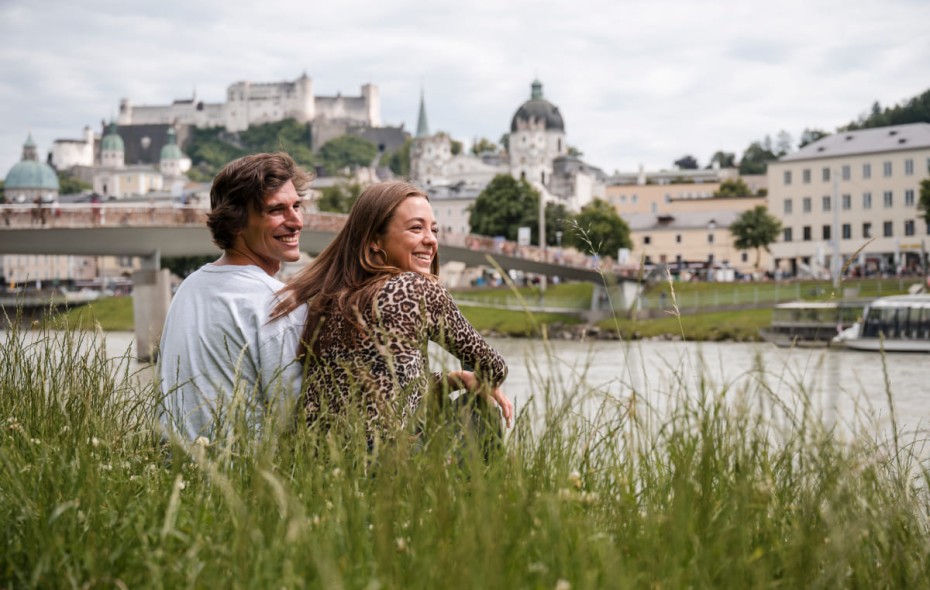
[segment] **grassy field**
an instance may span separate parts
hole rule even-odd
[[[536,373],[537,399],[525,408],[505,442],[494,444],[462,434],[456,414],[430,412],[418,441],[401,432],[370,450],[350,416],[326,433],[317,428],[278,429],[269,421],[259,439],[232,417],[211,440],[160,442],[154,386],[131,379],[127,359],[109,357],[94,336],[51,321],[48,331],[5,332],[0,343],[0,588],[623,588],[930,588],[930,471],[916,454],[925,441],[922,432],[906,439],[875,437],[865,430],[845,439],[823,423],[801,390],[788,399],[765,388],[764,366],[748,391],[689,389],[690,376],[655,380],[678,384],[672,391],[630,391],[617,399]],[[227,408],[234,417],[241,397]],[[667,408],[655,411],[657,397]]]

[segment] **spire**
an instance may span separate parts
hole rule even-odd
[[[542,83],[537,79],[532,82],[531,87],[531,99],[538,100],[543,98]]]
[[[37,148],[35,143],[30,132],[24,145],[23,146],[23,153],[22,160],[37,161]]]
[[[416,137],[425,137],[429,136],[429,132],[425,108],[425,103],[423,90],[421,88],[421,98],[419,107],[418,122],[417,126]]]

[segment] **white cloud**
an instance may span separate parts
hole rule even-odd
[[[294,79],[306,70],[320,94],[357,94],[361,85],[370,82],[380,86],[384,122],[414,127],[421,85],[425,90],[430,124],[468,142],[479,136],[495,140],[508,131],[512,114],[528,96],[532,79],[542,79],[545,95],[562,109],[569,141],[583,151],[589,161],[608,170],[668,166],[683,154],[692,154],[703,164],[717,148],[740,154],[749,143],[784,129],[797,138],[805,127],[832,129],[855,118],[876,100],[886,107],[930,89],[929,3],[910,0],[837,0],[728,3],[680,0],[582,0],[553,2],[480,0],[472,2],[393,0],[349,0],[340,2],[169,0],[126,3],[113,0],[91,0],[87,2],[5,0],[0,13],[0,174],[16,162],[29,131],[44,152],[56,138],[78,136],[82,127],[113,116],[123,96],[138,104],[161,104],[196,93],[207,101],[222,101],[227,85],[238,80],[269,81]]]

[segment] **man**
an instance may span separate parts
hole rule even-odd
[[[299,260],[299,234],[303,225],[302,202],[312,179],[285,153],[247,155],[230,163],[214,178],[210,198],[211,210],[207,221],[214,243],[224,251],[217,261],[205,265],[183,280],[170,306],[161,341],[159,371],[164,401],[163,425],[189,440],[215,438],[217,426],[259,428],[271,409],[275,415],[289,407],[300,390],[301,366],[295,359],[297,350],[287,350],[285,344],[298,342],[306,317],[305,305],[282,318],[270,322],[270,314],[283,283],[274,278],[282,262]]]

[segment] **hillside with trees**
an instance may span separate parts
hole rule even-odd
[[[839,131],[847,131],[870,128],[913,123],[930,122],[930,89],[923,93],[893,107],[887,107],[883,109],[878,101],[874,102],[868,114],[863,114],[855,121],[839,129]]]

